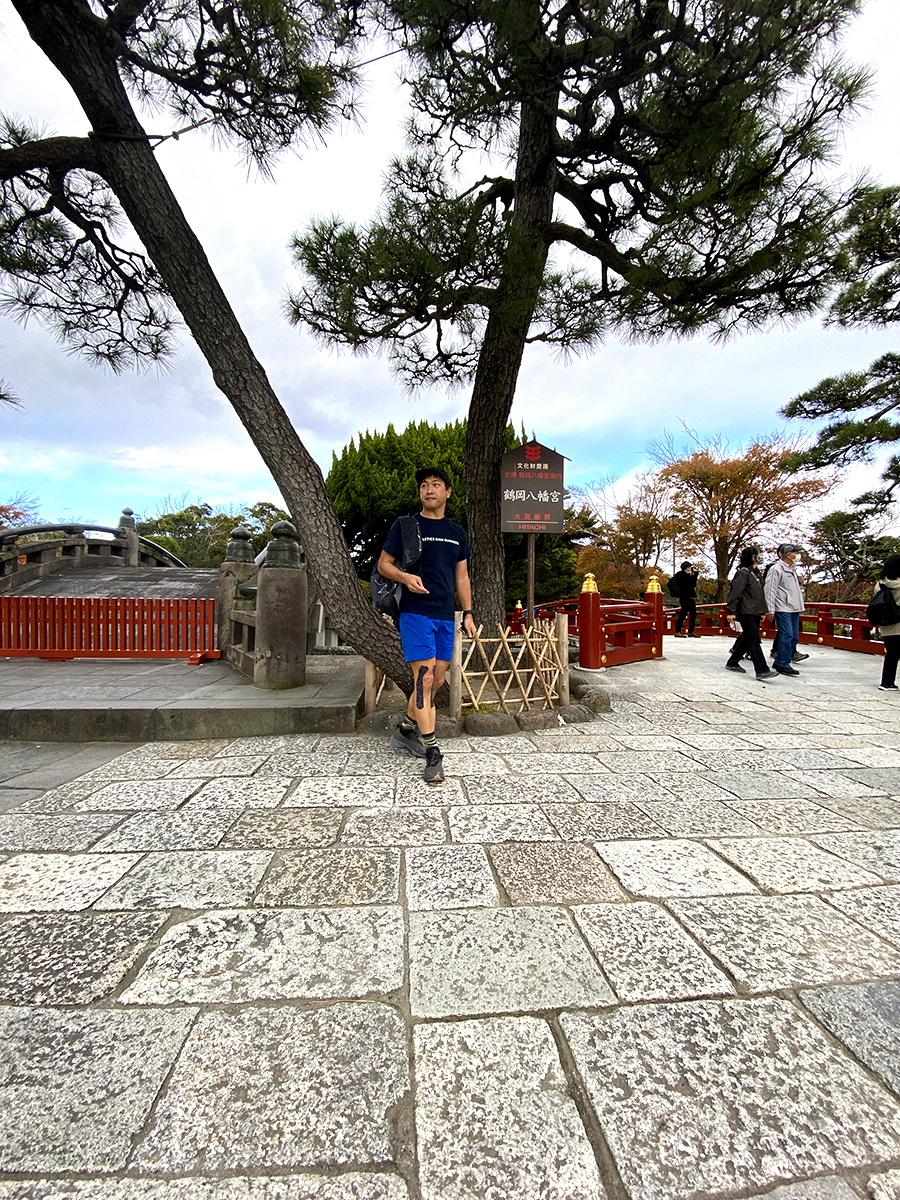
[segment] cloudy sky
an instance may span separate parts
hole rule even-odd
[[[363,222],[375,210],[389,157],[402,149],[403,96],[389,60],[369,66],[360,128],[347,127],[278,166],[272,182],[250,175],[234,151],[216,149],[200,130],[165,144],[157,154],[282,402],[310,451],[327,473],[333,453],[358,432],[425,419],[441,423],[464,416],[468,395],[437,390],[409,397],[383,360],[328,351],[286,323],[282,314],[285,293],[298,282],[286,245],[314,216],[336,213]],[[24,328],[0,317],[0,371],[23,401],[21,410],[0,410],[0,503],[23,491],[37,498],[43,518],[113,524],[123,506],[152,515],[171,497],[231,507],[279,497],[270,476],[192,342],[185,337],[171,366],[159,374],[111,376],[68,356],[36,322]],[[721,432],[734,446],[785,427],[776,414],[783,403],[828,375],[863,367],[896,344],[896,332],[824,329],[817,320],[713,344],[702,338],[647,347],[611,343],[590,357],[563,364],[542,348],[526,353],[512,419],[568,457],[567,483],[583,484],[606,475],[627,476],[647,464],[646,442],[670,430],[680,441],[682,421],[704,438]],[[900,182],[897,113],[900,108],[900,7],[895,0],[870,0],[843,42],[847,57],[875,68],[875,89],[846,138],[839,173],[848,178],[863,171],[884,182]],[[0,0],[0,110],[39,122],[50,132],[83,135],[87,124],[65,83],[29,41],[9,0]],[[857,469],[845,484],[850,495],[865,487],[873,470]],[[157,116],[145,120],[149,132],[167,133],[173,125]]]

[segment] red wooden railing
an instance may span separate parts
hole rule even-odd
[[[808,602],[801,617],[800,642],[805,644],[826,645],[835,648],[884,656],[883,642],[872,637],[874,631],[865,618],[865,605],[857,604],[820,602]],[[695,632],[705,636],[711,635],[734,636],[725,621],[725,606],[721,604],[698,605]],[[664,633],[674,634],[679,608],[664,609]],[[761,631],[762,637],[773,637],[775,633],[774,621],[763,620]]]
[[[643,600],[624,600],[599,597],[596,592],[584,592],[577,597],[535,605],[535,619],[554,619],[559,612],[568,615],[569,636],[580,638],[580,665],[593,668],[618,665],[662,656],[662,634],[673,635],[679,609],[663,609],[661,592],[647,592]],[[801,618],[800,642],[877,655],[884,655],[883,642],[872,638],[873,630],[865,619],[865,604],[809,602]],[[734,637],[726,621],[724,604],[698,605],[695,634]],[[519,609],[506,615],[510,633],[521,634],[525,623],[525,610]],[[774,637],[774,623],[764,619],[761,631],[763,637]]]
[[[33,657],[58,660],[86,657],[109,658],[187,658],[191,664],[221,657],[216,648],[215,600],[40,597],[0,596],[0,657]]]
[[[578,637],[580,642],[579,662],[582,667],[596,668],[617,665],[661,656],[663,627],[662,594],[648,591],[642,600],[600,598],[597,593],[584,592],[578,597],[535,605],[535,619],[553,620],[559,612],[568,615],[569,637]],[[507,614],[507,621],[511,634],[521,634],[525,623],[525,610],[519,609]]]

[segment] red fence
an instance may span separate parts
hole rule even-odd
[[[663,608],[661,592],[647,592],[643,600],[621,600],[600,597],[596,592],[584,592],[578,597],[544,603],[535,607],[535,619],[553,619],[559,612],[568,615],[569,636],[580,639],[579,661],[582,666],[593,668],[618,665],[662,656],[662,634],[674,635],[679,608]],[[865,605],[810,602],[801,617],[800,642],[877,655],[884,655],[883,642],[872,639],[873,630],[865,619]],[[725,604],[698,605],[695,633],[704,636],[735,636],[727,624]],[[526,614],[522,608],[506,615],[511,634],[522,633]],[[774,637],[774,622],[763,621],[762,637]]]
[[[569,637],[579,637],[579,662],[581,666],[593,669],[649,659],[662,656],[663,614],[662,593],[647,592],[643,600],[604,599],[595,592],[584,592],[578,597],[535,605],[535,619],[553,620],[559,612],[568,615]],[[507,622],[512,633],[521,633],[525,620],[524,609],[507,614]]]
[[[81,657],[112,658],[186,658],[193,664],[221,656],[216,647],[215,600],[96,598],[63,598],[0,596],[0,657],[34,657],[57,660]]]
[[[865,618],[865,604],[808,602],[801,617],[800,642],[805,644],[824,645],[835,648],[884,656],[883,642],[872,638],[873,630]],[[724,604],[698,605],[695,632],[704,636],[713,635],[734,636],[726,622]],[[664,609],[664,633],[674,634],[679,608]],[[763,620],[761,632],[763,637],[773,637],[775,633],[774,621]]]

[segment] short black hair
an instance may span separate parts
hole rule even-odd
[[[739,566],[742,567],[751,568],[755,559],[760,553],[759,548],[754,545],[743,548],[740,555]]]
[[[900,554],[895,554],[890,556],[885,560],[880,578],[893,580],[900,578]]]
[[[448,475],[442,468],[436,467],[428,467],[417,470],[415,474],[416,483],[420,486],[427,477],[437,477],[442,480],[447,487],[452,489],[452,484]]]

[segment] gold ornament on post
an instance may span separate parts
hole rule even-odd
[[[585,575],[582,589],[582,593],[596,593],[598,590],[595,580],[595,575],[589,572]]]
[[[655,574],[651,578],[646,589],[646,593],[660,593],[662,590],[657,577]]]

